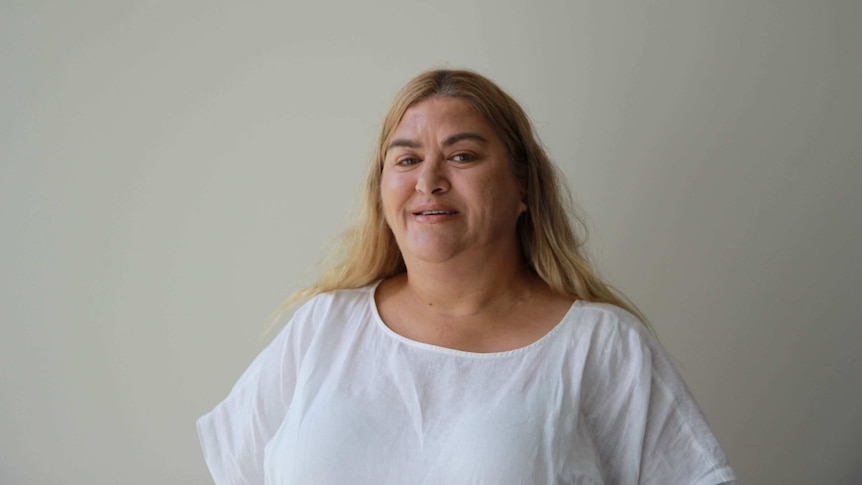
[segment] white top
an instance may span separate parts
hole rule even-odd
[[[216,484],[658,484],[708,485],[736,480],[726,458],[667,354],[634,316],[615,306],[577,301],[551,332],[529,346],[501,353],[471,353],[417,342],[396,334],[381,321],[373,298],[376,285],[354,290],[343,290],[317,296],[297,310],[291,321],[249,366],[224,401],[196,422],[205,459]]]

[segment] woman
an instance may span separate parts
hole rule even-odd
[[[552,484],[714,484],[735,480],[726,459],[677,372],[636,311],[599,279],[581,253],[558,187],[556,174],[519,105],[489,80],[472,72],[440,70],[421,74],[402,88],[386,117],[367,181],[364,215],[344,240],[343,257],[298,298],[309,298],[271,344],[257,357],[224,401],[197,422],[207,464],[217,484],[341,484]]]

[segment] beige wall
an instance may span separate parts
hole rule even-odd
[[[388,0],[367,5],[349,1],[302,6],[292,2],[153,2],[3,2],[0,6],[0,299],[0,484],[208,483],[192,422],[221,399],[260,347],[264,320],[284,295],[310,279],[323,248],[346,223],[378,123],[396,89],[412,75],[433,66],[471,67],[493,78],[524,103],[592,223],[591,249],[607,276],[642,306],[675,358],[742,479],[749,484],[854,483],[862,477],[862,362],[862,259],[862,28],[862,2],[695,2],[532,2],[468,0],[413,3]]]

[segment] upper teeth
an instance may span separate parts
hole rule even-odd
[[[448,211],[438,210],[433,210],[431,211],[421,211],[420,214],[425,215],[445,214],[448,214],[452,212]]]

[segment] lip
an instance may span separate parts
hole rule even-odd
[[[444,204],[423,204],[411,208],[410,212],[414,215],[424,215],[421,213],[434,212],[441,212],[457,214],[459,212],[454,208]]]
[[[428,204],[426,205],[421,205],[411,208],[410,212],[417,222],[428,222],[432,223],[441,222],[451,219],[459,215],[459,211],[450,206],[439,204]]]

